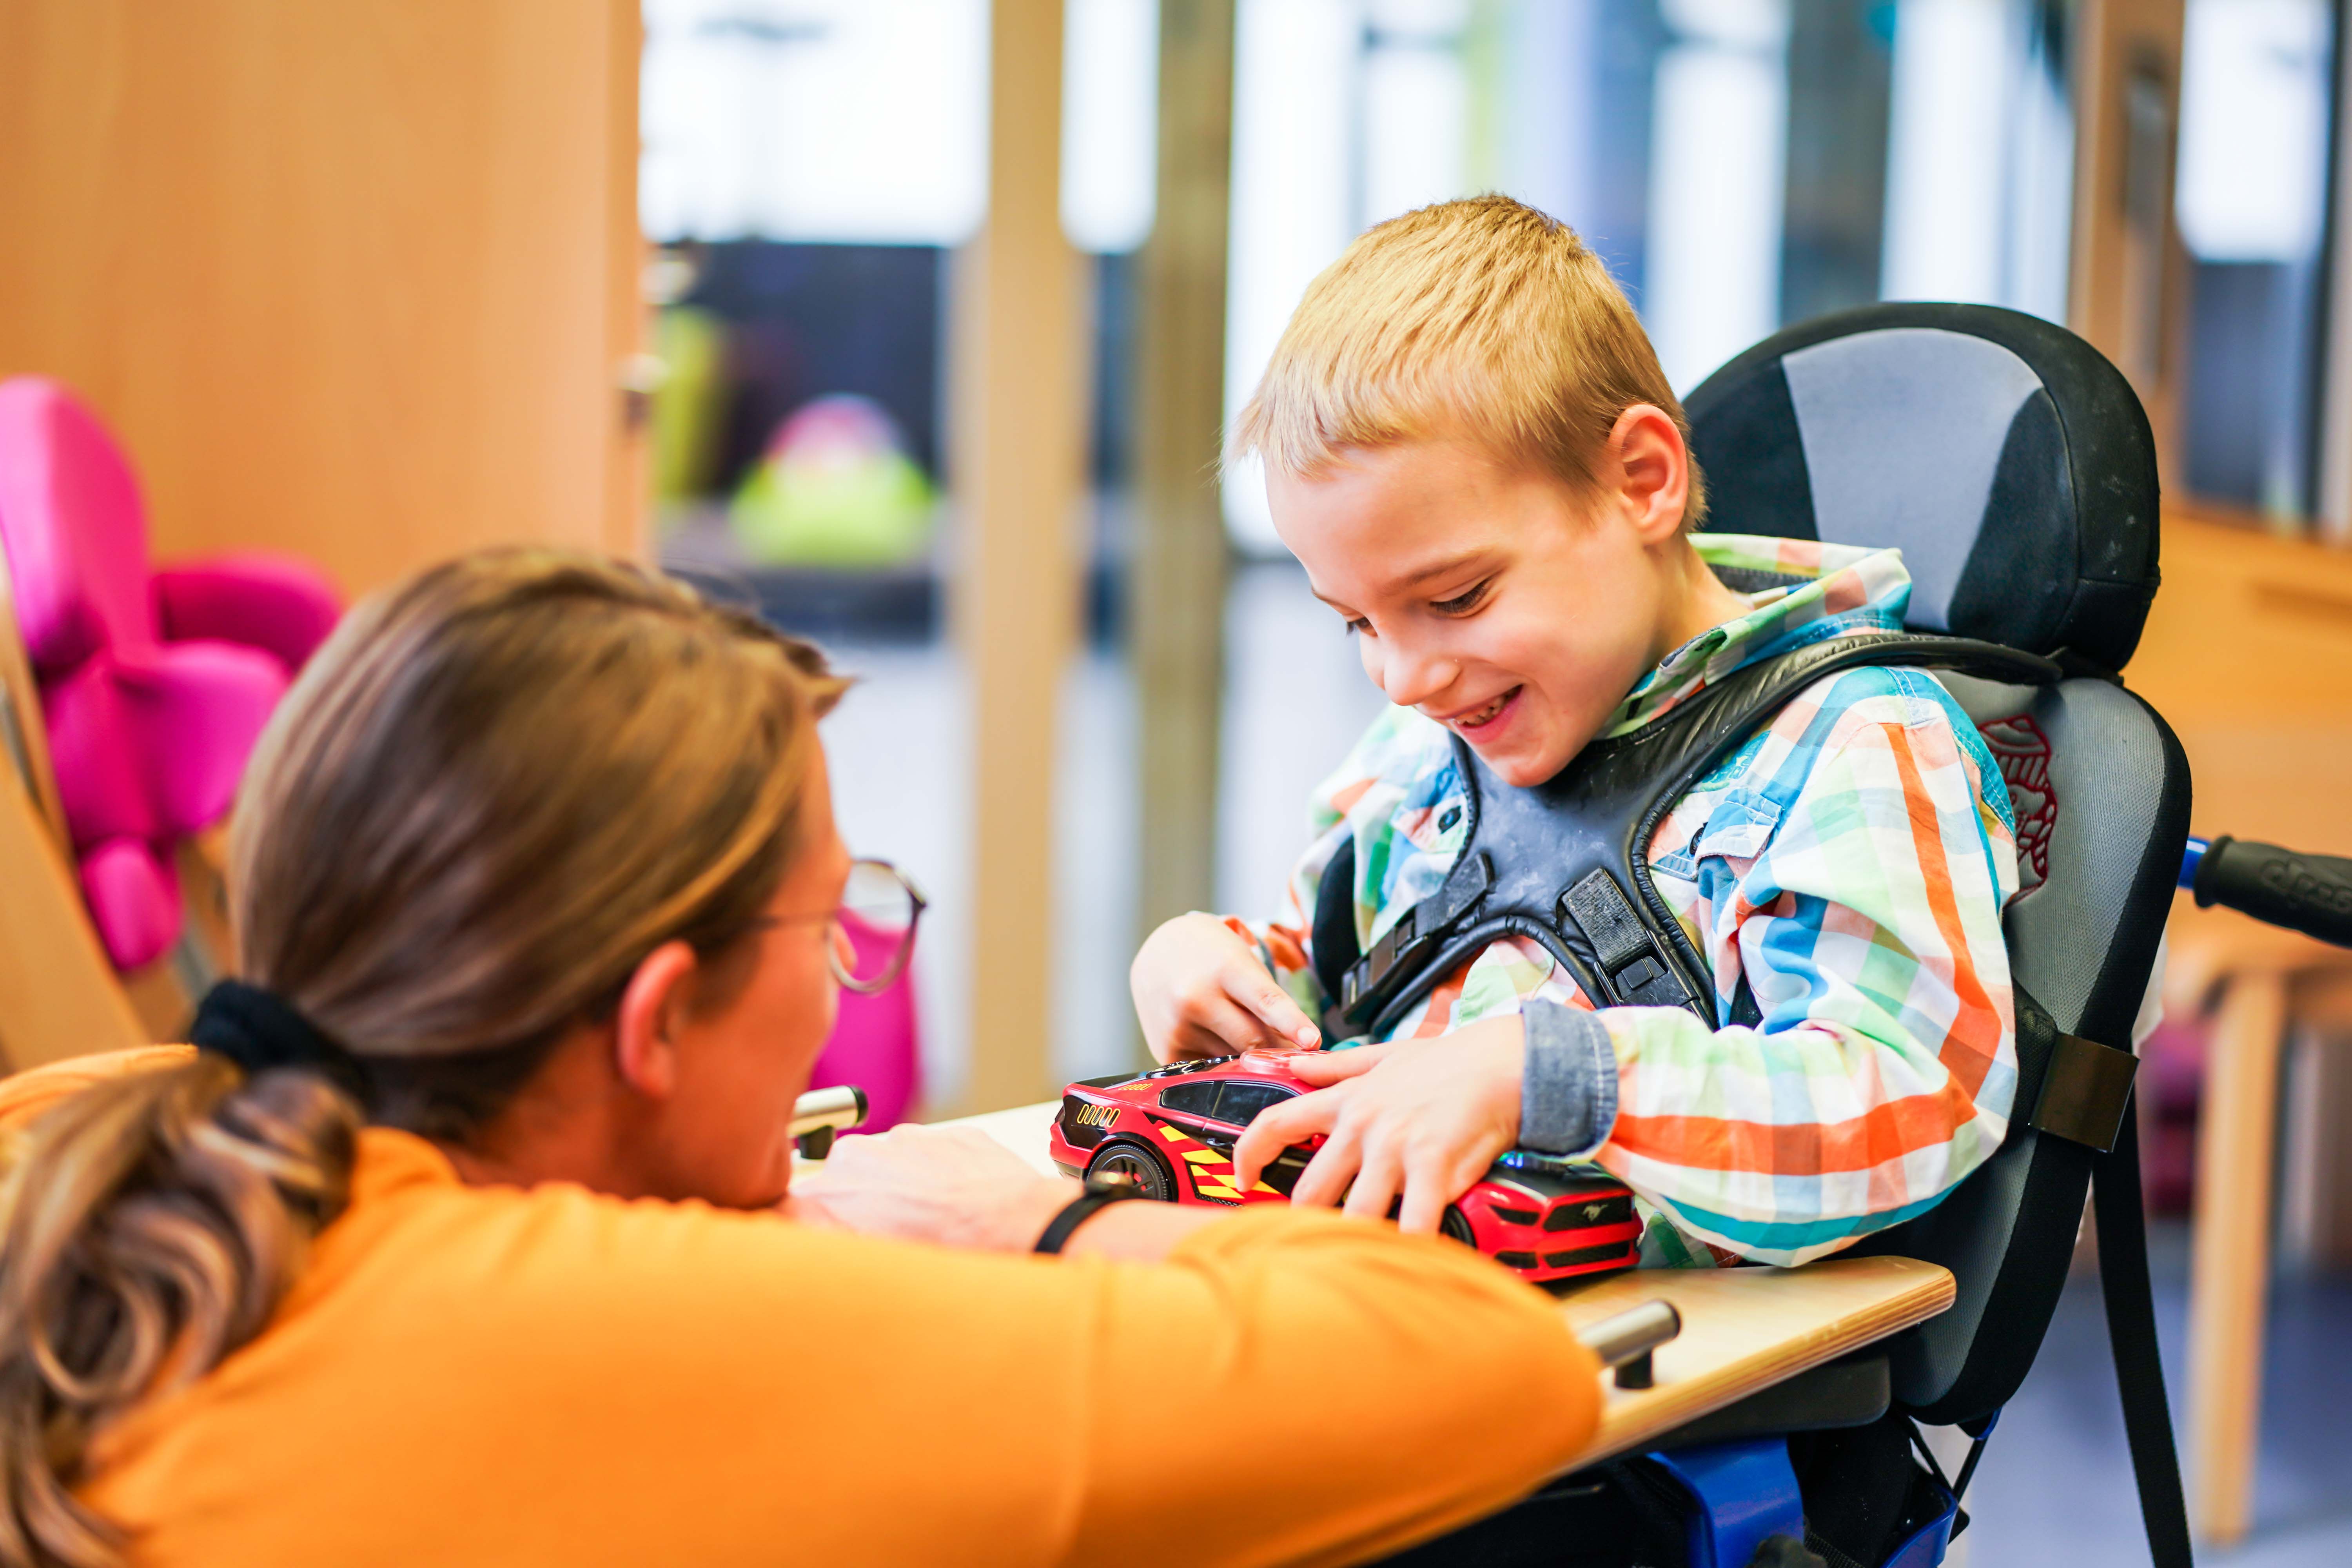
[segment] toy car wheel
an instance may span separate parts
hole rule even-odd
[[[1441,1218],[1440,1234],[1463,1245],[1475,1247],[1475,1241],[1472,1228],[1466,1217],[1457,1205],[1448,1204]]]
[[[1088,1179],[1123,1180],[1133,1184],[1143,1196],[1156,1201],[1173,1202],[1176,1196],[1174,1174],[1157,1153],[1142,1146],[1122,1141],[1108,1143],[1094,1155],[1087,1167]]]

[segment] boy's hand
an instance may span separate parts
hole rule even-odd
[[[1143,943],[1130,969],[1131,994],[1149,1047],[1158,1061],[1226,1055],[1258,1047],[1313,1047],[1320,1041],[1319,1029],[1281,988],[1251,946],[1214,916],[1195,912],[1165,922]]]
[[[1398,1226],[1407,1232],[1434,1233],[1445,1207],[1483,1176],[1496,1156],[1518,1141],[1524,1047],[1523,1021],[1513,1015],[1481,1021],[1443,1037],[1294,1058],[1288,1065],[1299,1079],[1324,1087],[1265,1110],[1247,1126],[1234,1151],[1234,1184],[1245,1192],[1279,1151],[1322,1132],[1329,1136],[1301,1174],[1292,1194],[1293,1204],[1328,1205],[1342,1200],[1349,1215],[1382,1218],[1402,1192]]]

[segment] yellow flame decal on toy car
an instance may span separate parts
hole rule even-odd
[[[1234,1170],[1227,1156],[1205,1145],[1176,1127],[1154,1119],[1159,1134],[1182,1160],[1198,1195],[1209,1201],[1234,1205],[1244,1202],[1246,1196],[1260,1194],[1279,1197],[1279,1192],[1260,1180],[1246,1194],[1234,1184]]]

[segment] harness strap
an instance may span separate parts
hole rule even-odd
[[[2123,1116],[2112,1149],[2094,1159],[2094,1198],[2100,1283],[2130,1453],[2154,1568],[2193,1568],[2190,1539],[2158,1348],[2147,1259],[2136,1117]]]
[[[2021,984],[2015,987],[2020,1104],[2035,1104],[2029,1126],[2091,1147],[2093,1200],[2102,1297],[2137,1489],[2155,1568],[2191,1568],[2192,1561],[2183,1494],[2158,1342],[2147,1247],[2136,1117],[2130,1113],[2137,1056],[2059,1031],[2047,1012]],[[1990,1429],[1987,1423],[1963,1472],[1962,1487]]]
[[[1460,963],[1505,935],[1530,938],[1549,949],[1596,1005],[1683,1005],[1712,1025],[1718,1021],[1704,961],[1652,884],[1645,856],[1649,838],[1671,805],[1806,687],[1841,670],[1873,665],[1940,668],[2008,683],[2042,685],[2063,678],[2058,664],[2015,649],[1948,636],[1872,630],[1836,635],[1740,668],[1637,730],[1591,742],[1553,780],[1523,788],[1502,784],[1456,736],[1454,748],[1464,783],[1468,822],[1461,854],[1439,890],[1397,917],[1367,952],[1358,953],[1352,923],[1323,919],[1342,912],[1329,882],[1341,865],[1336,855],[1318,898],[1316,963],[1339,1031],[1378,1033],[1391,1027]],[[1530,864],[1549,856],[1561,879],[1549,884]],[[1576,842],[1572,852],[1549,825],[1555,823]],[[1500,811],[1507,826],[1489,824],[1489,811]]]

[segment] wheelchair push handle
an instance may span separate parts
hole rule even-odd
[[[2219,903],[2272,925],[2293,930],[2334,945],[2352,947],[2352,859],[2296,852],[2273,845],[2222,837],[2209,842],[2190,839],[2184,857],[2179,885],[2191,890],[2200,908]]]
[[[827,1158],[835,1135],[862,1124],[868,1111],[868,1101],[864,1090],[854,1086],[839,1086],[803,1093],[796,1101],[790,1131],[801,1158],[817,1162]]]
[[[1617,1386],[1629,1389],[1650,1388],[1654,1379],[1652,1353],[1657,1346],[1678,1337],[1683,1324],[1676,1308],[1664,1300],[1653,1300],[1577,1331],[1579,1339],[1596,1354],[1604,1368],[1615,1368]]]

